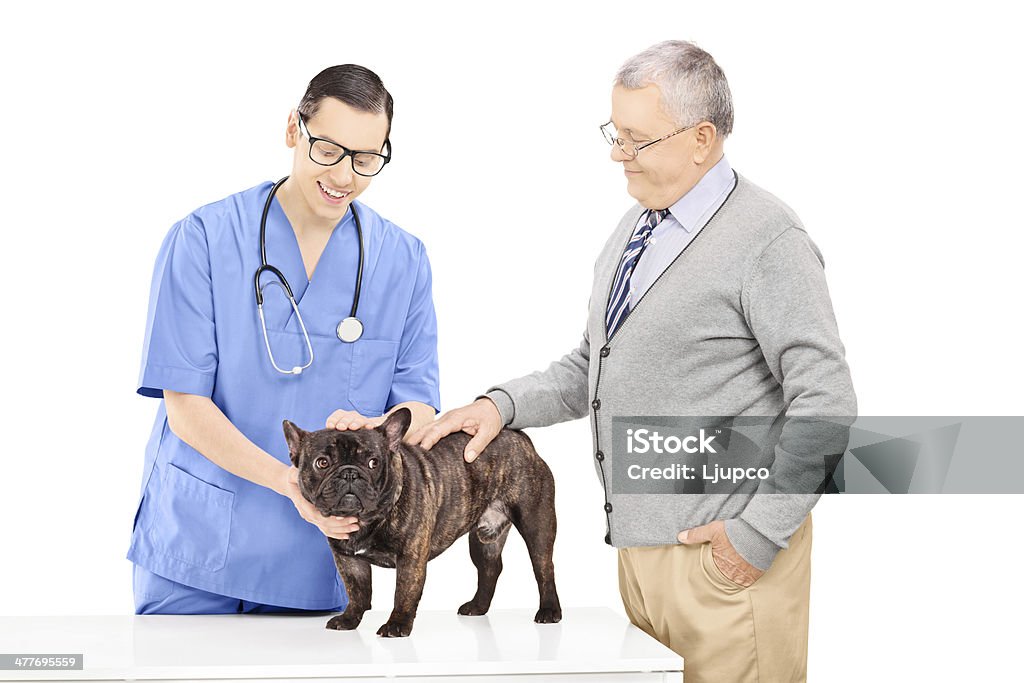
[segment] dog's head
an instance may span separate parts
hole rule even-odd
[[[390,415],[382,425],[373,429],[344,430],[326,429],[308,433],[287,420],[282,423],[292,462],[299,471],[299,487],[304,497],[326,516],[357,516],[362,522],[385,517],[401,493],[401,442],[411,422],[411,411],[403,408]]]

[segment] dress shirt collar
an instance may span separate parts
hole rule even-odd
[[[731,166],[724,155],[718,162],[706,173],[696,185],[669,208],[672,216],[683,228],[687,233],[692,232],[707,211],[721,195],[730,189],[734,180],[734,175]]]

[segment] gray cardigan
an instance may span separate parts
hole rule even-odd
[[[846,416],[848,423],[856,413],[856,399],[825,280],[821,254],[790,207],[738,174],[736,186],[720,209],[637,303],[611,339],[606,339],[605,314],[609,292],[618,261],[643,209],[638,205],[627,212],[597,258],[587,326],[581,345],[545,369],[491,388],[487,394],[496,404],[505,423],[513,428],[538,427],[590,415],[593,441],[591,456],[604,490],[609,543],[617,547],[675,544],[677,532],[723,518],[730,541],[748,562],[765,570],[817,501],[817,493],[753,495],[756,482],[731,494],[618,494],[612,488],[612,416]],[[763,464],[843,452],[846,443],[809,445],[786,425],[777,441],[763,454]]]

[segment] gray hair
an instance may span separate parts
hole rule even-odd
[[[679,126],[693,125],[705,120],[715,125],[718,135],[724,139],[733,131],[733,109],[731,93],[724,73],[709,53],[687,41],[669,40],[654,45],[627,60],[620,68],[615,78],[615,84],[632,90],[654,84],[659,88],[663,107]]]

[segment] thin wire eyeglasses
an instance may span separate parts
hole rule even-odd
[[[600,129],[605,139],[609,145],[617,144],[624,155],[631,160],[637,158],[641,150],[665,140],[673,136],[686,131],[697,126],[695,124],[675,130],[655,140],[642,143],[638,143],[631,141],[627,141],[618,136],[618,132],[610,119],[607,123],[601,125]]]

